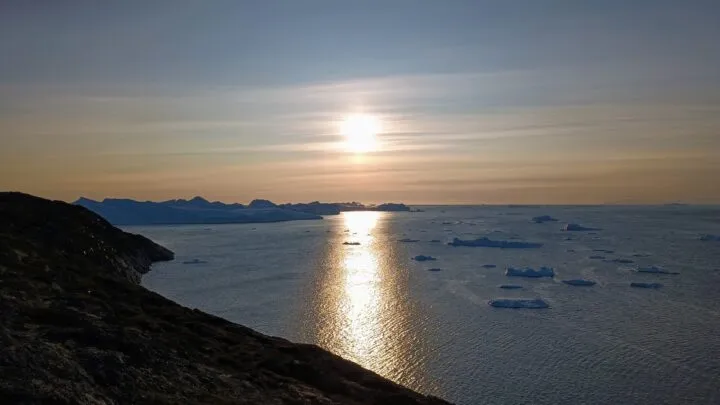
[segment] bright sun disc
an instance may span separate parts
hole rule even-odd
[[[341,135],[345,138],[344,147],[349,151],[357,153],[362,153],[376,150],[378,146],[377,140],[377,136],[381,129],[379,120],[373,116],[362,114],[357,114],[346,117],[342,122],[340,128]]]

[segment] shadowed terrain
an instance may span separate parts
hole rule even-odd
[[[243,326],[174,303],[137,285],[141,274],[148,271],[152,261],[173,259],[173,253],[143,237],[122,232],[85,208],[46,200],[19,193],[0,193],[0,377],[0,397],[4,403],[103,404],[129,403],[288,404],[446,404],[443,400],[418,394],[313,345],[294,344],[283,339],[263,335]]]

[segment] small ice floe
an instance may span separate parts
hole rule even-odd
[[[552,222],[556,222],[559,220],[547,215],[540,215],[542,216],[537,216],[532,218],[532,221],[536,223]]]
[[[420,241],[416,239],[404,238],[403,239],[399,239],[398,242],[408,243],[412,243]]]
[[[596,228],[586,227],[576,223],[568,223],[561,229],[564,231],[595,231],[600,229]]]
[[[412,258],[412,259],[416,261],[433,261],[437,260],[435,257],[423,255],[418,255]]]
[[[639,273],[664,274],[670,274],[675,275],[680,273],[676,272],[672,272],[657,266],[651,265],[652,266],[642,267],[638,267],[638,268],[634,270]]]
[[[637,282],[636,282],[631,282],[629,286],[637,288],[656,289],[661,288],[663,285],[660,283]]]
[[[538,309],[549,308],[549,305],[542,299],[537,298],[535,299],[495,299],[488,301],[488,304],[493,307],[499,308],[530,309]]]
[[[347,242],[343,242],[343,245],[357,246],[362,244],[359,242],[351,242],[345,241]]]
[[[570,279],[568,280],[562,280],[563,283],[574,286],[593,286],[597,283],[594,281],[582,279]]]
[[[524,268],[519,268],[507,267],[505,275],[509,277],[526,277],[533,278],[550,277],[554,277],[555,273],[553,268],[543,266],[536,270],[530,267]]]
[[[604,259],[605,262],[623,264],[630,264],[634,263],[634,261],[629,259],[619,258],[613,258],[615,259],[605,260]]]
[[[451,246],[482,247],[497,248],[505,249],[516,248],[520,249],[523,248],[538,248],[542,246],[542,243],[537,243],[517,241],[493,240],[486,237],[482,237],[474,240],[462,240],[458,238],[454,238],[453,241],[447,244]]]
[[[203,260],[197,259],[190,259],[192,260],[188,260],[181,262],[184,264],[205,264],[209,262]]]
[[[504,289],[520,289],[524,288],[520,285],[514,284],[503,284],[499,286],[499,288]]]

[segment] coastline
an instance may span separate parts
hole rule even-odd
[[[6,377],[0,386],[0,396],[12,402],[101,403],[194,403],[421,404],[448,404],[443,400],[416,393],[314,345],[298,344],[261,334],[251,329],[173,302],[139,285],[140,274],[149,272],[151,262],[172,259],[172,252],[141,236],[125,233],[83,208],[17,193],[0,193],[0,271],[3,277],[0,286],[0,306],[3,314],[0,332],[0,360]]]

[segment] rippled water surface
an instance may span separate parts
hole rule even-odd
[[[323,220],[267,224],[192,226],[128,227],[176,251],[176,261],[158,264],[142,279],[145,286],[187,306],[198,308],[270,334],[298,341],[315,343],[409,387],[463,404],[575,404],[720,403],[720,241],[699,241],[699,234],[720,234],[720,209],[711,207],[429,207],[422,213],[351,212]],[[446,245],[454,237],[473,239],[484,235],[495,240],[539,242],[543,247],[528,249],[455,247]],[[554,279],[507,278],[504,273],[505,266],[552,266],[557,273]],[[486,305],[493,298],[538,298],[548,301],[549,309],[498,309]],[[657,265],[680,275],[638,274],[633,267]],[[602,229],[592,232],[563,232],[560,227],[567,221]],[[569,286],[560,280],[580,277],[598,282],[592,287]],[[659,290],[629,288],[632,281],[663,283]],[[531,217],[547,214],[561,221],[535,224]],[[522,284],[523,290],[505,290],[497,288],[502,283]],[[410,259],[417,255],[431,255],[438,260],[422,262]],[[616,263],[612,259],[628,259],[634,263]],[[195,258],[206,263],[182,264]]]

